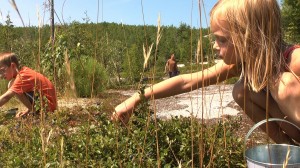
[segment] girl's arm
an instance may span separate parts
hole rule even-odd
[[[238,69],[236,65],[228,65],[221,61],[213,66],[207,69],[195,73],[187,74],[180,75],[166,80],[158,83],[150,87],[145,89],[145,93],[144,95],[146,99],[150,99],[152,95],[156,99],[163,98],[183,93],[187,92],[206,86],[218,83],[223,81],[227,79],[238,75]],[[120,104],[115,108],[114,118],[120,119],[124,122],[127,123],[131,114],[133,110],[138,104],[140,101],[139,93],[135,93],[134,95],[126,100]]]

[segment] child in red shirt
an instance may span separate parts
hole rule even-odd
[[[18,60],[16,54],[12,53],[0,53],[0,77],[9,81],[10,81],[8,85],[8,90],[4,94],[0,96],[0,107],[10,100],[14,96],[16,96],[18,100],[24,104],[27,110],[18,112],[15,117],[20,117],[28,114],[31,112],[36,112],[35,105],[38,101],[39,105],[40,103],[39,107],[44,110],[53,112],[57,107],[57,101],[55,89],[52,83],[46,77],[39,73],[27,67],[20,68]]]

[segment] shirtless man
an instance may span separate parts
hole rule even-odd
[[[165,73],[167,73],[168,71],[169,75],[170,78],[175,76],[178,75],[178,70],[177,63],[175,59],[175,55],[173,53],[170,58],[169,60],[168,58],[168,60],[165,67]]]

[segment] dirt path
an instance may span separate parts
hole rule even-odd
[[[234,101],[232,97],[232,85],[222,85],[218,86],[214,85],[215,86],[210,86],[203,89],[196,90],[191,92],[178,95],[171,97],[158,100],[156,104],[158,115],[158,117],[169,118],[172,116],[182,116],[187,117],[192,115],[198,118],[211,119],[216,118],[220,118],[224,115],[229,115],[236,116],[242,110],[238,106]]]

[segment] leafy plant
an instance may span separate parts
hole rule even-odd
[[[76,92],[79,97],[89,97],[92,95],[92,91],[93,91],[93,95],[97,95],[105,89],[107,85],[108,77],[105,70],[102,66],[102,65],[92,58],[82,58],[78,59],[73,59],[71,62],[71,68],[74,74],[74,79],[76,88]]]
[[[106,107],[115,96],[107,93],[109,98],[104,100],[97,106],[92,106],[85,108],[80,107],[66,108],[62,108],[58,111],[54,113],[49,113],[46,120],[42,121],[37,117],[28,117],[22,120],[8,119],[1,124],[0,131],[0,167],[159,167],[202,167],[235,167],[245,167],[243,156],[243,141],[235,133],[241,119],[237,118],[229,118],[223,121],[211,122],[205,124],[198,120],[193,118],[181,118],[175,117],[170,120],[155,120],[148,101],[144,101],[139,105],[131,119],[129,124],[125,127],[120,123],[114,123],[109,120],[109,113],[105,112]]]

